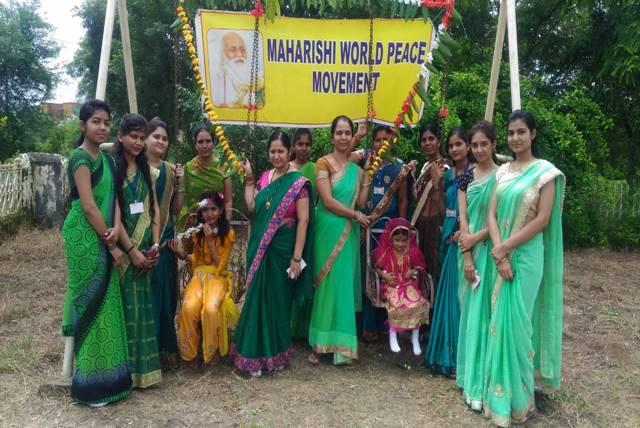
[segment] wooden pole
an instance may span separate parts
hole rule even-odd
[[[516,13],[515,4],[515,0],[506,0],[507,6],[507,27],[508,33],[509,53],[510,75],[511,90],[512,110],[516,110],[521,109],[520,87],[517,38]]]
[[[501,61],[504,42],[506,23],[506,13],[505,0],[501,0],[497,26],[497,30],[493,56],[490,81],[484,118],[488,121],[492,122],[494,113],[495,102]]]
[[[132,113],[138,113],[137,101],[131,48],[126,0],[118,0],[118,9],[121,33],[125,70],[129,107],[129,111]]]
[[[115,19],[115,9],[116,5],[115,0],[108,0],[107,3],[105,20],[100,58],[96,92],[96,99],[105,100],[107,80],[113,30]]]

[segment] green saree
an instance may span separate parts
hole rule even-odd
[[[129,350],[129,364],[132,374],[133,387],[146,388],[161,381],[161,374],[152,301],[150,278],[150,273],[138,270],[127,258],[125,263],[118,267],[123,298]],[[148,188],[139,168],[135,174],[124,181],[122,191],[124,206],[122,210],[122,223],[135,247],[141,251],[150,247],[152,239],[150,210],[151,200]],[[131,214],[131,204],[143,201],[144,209],[141,214]],[[157,170],[151,170],[153,174],[157,175]]]
[[[565,182],[564,175],[550,163],[544,160],[538,160],[523,171],[509,172],[509,163],[501,166],[496,175],[497,222],[502,240],[506,239],[524,226],[531,206],[535,208],[541,188],[553,180],[556,185],[552,213],[547,227],[531,239],[515,249],[511,255],[511,263],[514,274],[513,280],[507,281],[497,275],[491,299],[491,311],[485,368],[484,413],[498,426],[509,426],[512,420],[523,420],[535,409],[534,394],[534,379],[544,387],[559,388],[562,346],[562,297],[563,253],[561,217]]]
[[[71,395],[78,401],[90,404],[112,402],[127,397],[131,390],[131,381],[127,358],[127,343],[122,303],[117,273],[112,270],[112,262],[110,254],[85,216],[78,194],[73,175],[82,164],[90,170],[93,196],[108,228],[113,226],[115,203],[115,186],[112,173],[112,165],[106,154],[100,153],[98,159],[94,160],[82,148],[77,148],[70,154],[68,171],[71,190],[71,207],[62,229],[68,272],[67,288],[65,295],[62,320],[63,336],[74,336],[75,369],[73,373]]]
[[[177,297],[176,288],[178,275],[177,270],[177,258],[171,249],[164,245],[160,252],[158,264],[154,268],[151,275],[152,301],[153,305],[156,334],[159,352],[170,354],[178,354],[177,339],[174,321],[177,303]],[[171,205],[174,187],[173,182],[174,177],[171,165],[164,161],[161,161],[155,188],[160,210],[161,244],[174,239],[175,232],[174,217],[171,212]]]
[[[463,396],[469,405],[476,409],[481,407],[483,392],[483,380],[487,335],[489,322],[491,293],[496,273],[495,265],[490,255],[491,241],[488,239],[476,244],[471,250],[476,270],[480,276],[480,281],[475,291],[464,275],[464,259],[461,255],[458,260],[459,270],[459,296],[461,309],[457,351],[456,380],[457,384],[463,391]],[[467,219],[469,227],[469,233],[476,233],[486,227],[487,211],[494,191],[496,171],[495,170],[476,180],[471,182],[466,189],[467,211]]]
[[[294,300],[291,313],[291,334],[292,338],[308,339],[309,330],[312,306],[312,300],[298,301],[300,300]],[[315,210],[315,198],[317,197],[316,182],[316,166],[314,162],[309,161],[297,171],[309,180],[314,199],[310,200],[310,209]]]
[[[211,190],[222,193],[224,190],[224,179],[228,177],[224,175],[222,163],[218,160],[214,160],[206,166],[196,157],[185,164],[184,170],[185,188],[185,197],[183,206],[179,214],[177,222],[177,230],[182,231],[189,227],[195,225],[196,212],[194,207],[200,196],[204,191]]]
[[[361,310],[362,294],[360,268],[360,227],[358,223],[348,218],[336,215],[328,210],[320,199],[317,207],[314,235],[323,239],[316,239],[313,248],[313,274],[316,291],[314,298],[309,335],[309,342],[316,353],[333,353],[335,364],[347,362],[358,357],[358,345],[355,312]],[[343,172],[335,173],[329,177],[331,186],[332,196],[343,205],[354,208],[358,192],[361,170],[355,163],[349,162]]]
[[[281,370],[288,365],[289,359],[291,309],[294,299],[303,304],[309,300],[312,292],[310,266],[303,270],[300,276],[295,280],[290,279],[286,273],[293,255],[296,237],[296,222],[284,217],[301,195],[304,189],[308,189],[309,197],[313,198],[308,180],[297,172],[289,172],[265,187],[258,192],[255,199],[256,212],[252,222],[247,254],[247,277],[246,282],[247,292],[236,330],[231,352],[237,369],[248,372]],[[309,223],[302,258],[311,265],[310,253],[313,233],[313,210],[310,209]]]

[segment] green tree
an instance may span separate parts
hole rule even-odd
[[[59,48],[51,36],[51,27],[37,15],[39,1],[35,0],[18,1],[12,0],[5,4],[0,3],[0,116],[5,118],[6,126],[0,128],[0,162],[20,151],[26,151],[34,148],[36,143],[44,138],[47,128],[51,122],[39,109],[39,104],[50,96],[57,82],[50,61],[57,56]]]

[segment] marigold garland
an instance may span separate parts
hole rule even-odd
[[[428,79],[434,58],[433,53],[445,42],[450,44],[454,42],[447,33],[452,17],[455,0],[421,0],[421,7],[438,8],[445,8],[445,15],[442,23],[439,27],[429,53],[418,75],[418,80],[412,85],[411,89],[402,104],[400,111],[396,117],[392,130],[393,136],[390,140],[384,140],[383,145],[376,155],[368,171],[369,176],[373,177],[382,164],[383,160],[396,142],[398,138],[398,133],[401,125],[410,126],[405,120],[405,116],[411,117],[413,110],[418,111],[417,105],[414,99],[418,91],[422,91],[420,97],[426,100],[426,94],[423,89],[423,85]],[[448,110],[446,106],[442,106],[439,111],[439,117],[444,118],[448,117]]]
[[[244,175],[244,169],[237,156],[231,148],[224,134],[224,130],[218,122],[218,116],[213,107],[208,89],[199,65],[200,61],[198,57],[196,49],[193,43],[194,37],[191,31],[191,27],[189,19],[183,5],[185,0],[179,0],[180,5],[176,9],[177,16],[182,24],[181,28],[183,37],[187,46],[187,52],[189,53],[191,66],[195,78],[204,98],[203,104],[204,108],[207,113],[207,117],[214,127],[215,135],[217,136],[228,162],[240,175]]]

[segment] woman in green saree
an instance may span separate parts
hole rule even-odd
[[[332,121],[331,130],[334,149],[332,153],[319,159],[317,163],[317,186],[320,197],[316,212],[315,236],[323,238],[315,240],[313,248],[313,283],[316,288],[313,305],[309,335],[309,342],[314,350],[308,360],[313,364],[318,364],[318,353],[333,353],[334,364],[342,364],[358,358],[358,344],[356,328],[356,311],[360,311],[362,294],[360,267],[360,226],[366,227],[369,222],[369,217],[354,209],[356,204],[361,208],[365,206],[371,181],[369,175],[348,159],[352,149],[353,123],[347,116],[338,116]]]
[[[210,190],[224,194],[226,219],[231,220],[233,206],[232,201],[233,193],[231,177],[226,175],[222,160],[216,158],[214,151],[215,141],[211,129],[211,125],[206,123],[197,126],[193,133],[193,138],[197,154],[194,158],[186,163],[184,169],[184,195],[184,202],[177,221],[177,230],[182,231],[195,225],[197,213],[193,208],[199,200],[199,196],[205,191]]]
[[[489,203],[493,194],[497,165],[495,159],[496,136],[493,124],[483,120],[474,125],[469,133],[470,147],[476,161],[476,167],[468,171],[469,179],[459,183],[458,197],[460,232],[458,242],[462,255],[458,261],[460,311],[460,322],[458,340],[456,372],[457,385],[462,389],[463,397],[472,410],[479,412],[482,408],[483,377],[489,319],[491,291],[496,272],[493,262],[490,256],[491,245],[486,220]]]
[[[535,414],[534,381],[543,387],[559,388],[562,346],[562,297],[563,251],[561,218],[565,181],[564,175],[548,161],[539,159],[537,146],[533,142],[536,136],[535,122],[531,113],[516,110],[508,118],[508,142],[516,160],[500,166],[496,174],[496,188],[490,204],[487,220],[493,248],[491,252],[499,273],[493,286],[484,380],[484,413],[498,426],[508,426],[513,422],[523,422]]]
[[[94,406],[99,406],[127,397],[131,391],[131,381],[127,358],[127,342],[118,274],[111,268],[122,263],[125,256],[116,244],[120,233],[120,209],[116,200],[112,158],[100,151],[99,146],[108,138],[110,123],[110,107],[102,101],[92,100],[82,105],[79,116],[82,133],[78,147],[70,154],[68,173],[71,191],[70,195],[71,205],[62,230],[68,273],[62,320],[63,336],[68,337],[65,352],[65,365],[72,365],[70,350],[73,349],[76,363],[72,378],[71,394],[75,400]]]
[[[235,367],[242,372],[247,372],[252,376],[260,376],[263,370],[276,371],[284,369],[288,364],[288,351],[291,339],[291,309],[293,299],[299,300],[303,306],[310,298],[312,292],[310,266],[305,269],[305,263],[311,265],[310,250],[312,238],[313,211],[309,208],[313,196],[309,181],[289,165],[290,140],[286,133],[277,131],[270,136],[268,143],[269,159],[274,168],[263,173],[257,184],[248,161],[244,163],[246,175],[245,188],[245,199],[249,213],[253,214],[247,256],[246,296],[235,334],[232,352]]]
[[[180,210],[184,201],[184,171],[180,164],[174,165],[164,160],[169,146],[168,124],[155,117],[147,123],[146,152],[149,164],[158,178],[155,182],[155,193],[158,201],[160,222],[160,244],[173,240],[175,235],[175,217]],[[174,321],[176,312],[177,300],[177,294],[176,290],[178,274],[176,254],[166,245],[160,250],[158,264],[154,267],[151,274],[152,294],[156,334],[159,351],[162,356],[175,364],[177,360],[177,338]]]
[[[117,139],[113,147],[117,164],[116,183],[119,203],[122,207],[122,223],[124,227],[120,235],[120,242],[129,258],[118,269],[120,277],[127,331],[129,354],[129,362],[134,387],[145,388],[160,382],[161,374],[153,311],[150,278],[150,271],[158,259],[160,227],[160,214],[154,189],[154,182],[157,176],[152,177],[145,153],[146,123],[144,118],[136,114],[126,114],[122,119]]]
[[[312,144],[312,135],[309,129],[305,128],[297,128],[293,135],[293,148],[292,146],[293,158],[290,163],[292,167],[309,180],[314,198],[317,198],[316,181],[316,164],[310,160]],[[312,301],[305,301],[303,306],[296,300],[294,300],[291,315],[291,330],[292,338],[308,339],[308,335],[311,315]],[[315,211],[315,199],[311,203],[311,209]]]

